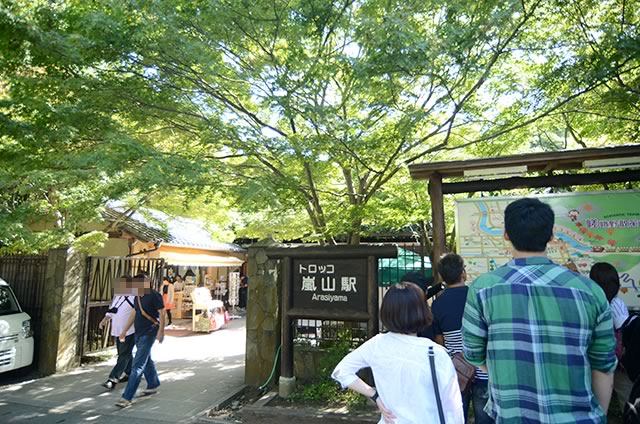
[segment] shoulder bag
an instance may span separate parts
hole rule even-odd
[[[462,393],[466,393],[467,391],[471,389],[471,386],[475,378],[476,371],[476,367],[469,363],[464,357],[462,353],[458,352],[458,353],[453,354],[452,359],[453,364],[456,371],[459,386]]]
[[[445,424],[445,420],[443,410],[438,383],[436,372],[435,361],[435,354],[433,346],[429,346],[428,351],[429,358],[432,377],[433,384],[436,400],[440,422],[440,424]]]
[[[156,319],[150,316],[144,309],[141,303],[141,299],[139,295],[137,297],[138,304],[141,314],[155,326],[159,326],[159,321]]]

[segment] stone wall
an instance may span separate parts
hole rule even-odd
[[[39,365],[39,371],[45,374],[51,374],[67,370],[80,365],[83,307],[87,262],[85,254],[79,253],[71,248],[52,249],[48,256],[47,271],[45,283],[45,298],[43,304],[43,316]]]
[[[250,246],[248,256],[248,271],[249,283],[246,325],[246,346],[245,383],[256,387],[266,382],[272,370],[275,356],[281,341],[281,313],[280,302],[281,284],[279,280],[278,260],[269,260],[266,254],[266,247],[279,246],[274,240],[265,240]],[[279,373],[277,368],[273,382],[277,382],[277,377]]]
[[[294,376],[296,377],[296,381],[302,383],[302,384],[312,382],[320,376],[320,361],[326,354],[325,350],[311,347],[304,347],[294,346]]]

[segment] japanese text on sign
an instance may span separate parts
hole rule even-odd
[[[366,262],[355,260],[336,259],[332,260],[298,260],[294,262],[294,302],[308,307],[319,306],[325,307],[329,304],[340,304],[359,309],[366,308],[367,284]]]
[[[334,274],[335,270],[334,264],[322,265],[310,264],[306,267],[301,264],[299,266],[299,272],[302,276],[302,291],[316,291],[318,286],[316,284],[316,275],[312,274]],[[328,276],[322,276],[320,279],[320,283],[321,291],[326,292],[335,292],[339,287],[338,291],[349,292],[357,292],[356,284],[358,279],[354,276],[344,276],[340,277],[340,285],[338,286],[336,277]],[[310,275],[303,275],[306,273]]]

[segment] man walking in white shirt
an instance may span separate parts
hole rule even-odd
[[[123,276],[115,284],[114,290],[115,294],[109,309],[100,323],[98,327],[102,328],[111,320],[111,334],[115,339],[118,355],[117,361],[110,374],[106,382],[101,385],[110,390],[114,389],[117,383],[127,381],[132,368],[133,348],[135,345],[135,340],[134,336],[135,330],[134,325],[129,329],[123,342],[118,338],[128,323],[131,316],[135,314],[134,302],[135,296],[132,291],[131,284],[127,285],[127,278]]]

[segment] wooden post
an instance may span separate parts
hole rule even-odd
[[[292,261],[290,257],[284,257],[281,262],[282,272],[282,313],[281,350],[281,357],[282,377],[290,378],[293,377],[293,341],[291,327],[291,319],[288,314],[291,304],[291,292],[292,276],[291,271]]]
[[[446,235],[444,209],[442,185],[442,175],[435,173],[430,177],[428,187],[432,209],[433,252],[431,257],[433,275],[436,282],[440,282],[440,276],[435,271],[438,260],[446,252]]]
[[[377,257],[369,256],[368,259],[368,310],[369,316],[367,328],[368,330],[368,337],[371,338],[378,334],[379,330],[378,307],[378,296],[377,265]]]

